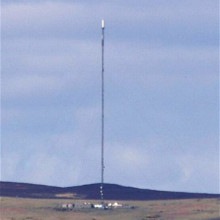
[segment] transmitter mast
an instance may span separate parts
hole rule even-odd
[[[104,188],[103,190],[104,182],[104,147],[104,34],[105,24],[103,19],[101,23],[102,33],[102,38],[101,42],[102,48],[102,69],[101,78],[102,84],[101,101],[101,179],[100,192],[100,196],[102,204],[104,204]]]

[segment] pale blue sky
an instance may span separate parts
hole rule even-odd
[[[218,0],[195,0],[167,1],[163,0],[115,1],[10,1],[2,0],[2,135],[1,180],[27,182],[63,186],[68,186],[98,182],[100,181],[100,115],[101,105],[100,101],[101,45],[101,19],[105,18],[106,26],[105,62],[106,104],[105,109],[106,117],[106,133],[105,137],[106,155],[105,182],[152,189],[197,192],[219,192],[218,104],[218,67],[219,63],[218,44]]]

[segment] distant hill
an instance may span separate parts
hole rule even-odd
[[[58,187],[42,185],[22,183],[6,182],[0,182],[0,196],[16,197],[29,198],[55,198],[62,199],[67,198],[82,199],[100,199],[99,188],[100,184],[91,184],[79,186],[69,187]],[[208,198],[220,198],[220,194],[193,193],[161,191],[145,189],[141,189],[132,187],[127,187],[119,185],[113,184],[104,184],[104,191],[105,199],[114,200],[160,200],[173,199]]]

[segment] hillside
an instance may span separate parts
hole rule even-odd
[[[100,184],[92,184],[79,186],[69,187],[58,187],[42,185],[22,183],[6,182],[0,182],[0,195],[3,196],[13,197],[34,198],[57,198],[64,199],[68,198],[83,199],[99,199],[99,188]],[[114,184],[104,184],[105,199],[114,200],[152,200],[175,199],[180,199],[203,198],[220,198],[220,194],[191,193],[179,192],[158,191],[156,190],[142,189],[131,187],[127,187]]]

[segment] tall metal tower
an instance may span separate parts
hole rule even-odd
[[[101,93],[102,107],[101,126],[101,179],[100,192],[100,196],[102,204],[104,204],[104,193],[103,189],[104,181],[104,147],[104,34],[105,24],[103,19],[101,23],[102,31],[102,72],[101,76],[102,82],[102,95]]]

